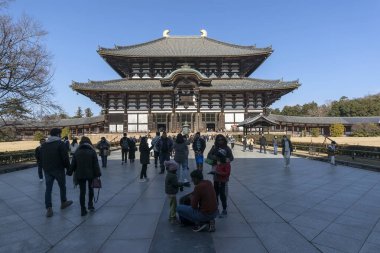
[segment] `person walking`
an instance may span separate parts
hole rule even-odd
[[[250,152],[253,152],[254,146],[254,139],[252,136],[250,139],[249,137],[248,143],[248,147]]]
[[[245,136],[242,138],[243,150],[241,151],[245,152],[247,147],[247,137]]]
[[[129,149],[129,144],[127,136],[127,133],[124,133],[122,138],[121,138],[119,143],[121,148],[122,158],[122,164],[121,162],[122,166],[124,163],[127,164],[127,157]]]
[[[264,153],[266,154],[266,150],[267,142],[266,137],[262,134],[260,134],[259,142],[260,146],[260,153],[262,153],[262,149],[264,149]]]
[[[159,167],[158,166],[159,152],[159,150],[157,148],[156,144],[157,144],[161,137],[160,136],[160,132],[156,132],[156,136],[152,139],[152,143],[151,143],[153,147],[154,155],[154,160],[155,168]]]
[[[106,168],[107,166],[107,158],[110,154],[110,145],[108,141],[107,141],[105,137],[101,137],[101,140],[97,143],[96,147],[99,151],[99,155],[101,158],[102,164],[102,168]]]
[[[95,210],[93,202],[94,196],[94,191],[92,187],[91,187],[93,179],[101,176],[101,173],[98,161],[97,155],[89,138],[85,136],[83,136],[80,141],[79,146],[76,152],[74,153],[71,166],[71,171],[75,173],[75,177],[77,178],[80,189],[79,201],[81,208],[81,216],[84,216],[88,214],[85,204],[86,186],[87,182],[88,193],[88,210],[93,211]]]
[[[130,161],[130,163],[134,163],[135,159],[135,154],[137,150],[136,145],[136,139],[134,138],[129,138],[127,139],[129,147],[128,158]]]
[[[164,174],[165,170],[164,163],[164,161],[169,161],[170,159],[170,155],[173,149],[173,143],[171,139],[167,137],[167,133],[164,131],[162,134],[161,138],[159,140],[156,145],[159,152],[160,170],[159,174]]]
[[[197,132],[195,135],[192,146],[192,148],[194,152],[197,169],[201,170],[203,169],[204,151],[206,147],[206,143],[204,139],[200,136],[200,132]]]
[[[70,155],[73,156],[73,155],[76,151],[79,146],[77,139],[77,138],[74,137],[71,144],[70,145]]]
[[[285,162],[285,168],[289,168],[290,166],[290,157],[293,151],[293,149],[292,142],[288,139],[286,135],[284,135],[282,141],[282,155],[284,156]]]
[[[57,128],[53,128],[50,132],[50,136],[45,143],[41,146],[40,150],[42,165],[43,171],[44,169],[46,187],[45,196],[45,206],[47,211],[46,214],[47,217],[53,217],[52,200],[52,188],[55,179],[58,184],[60,189],[61,209],[65,209],[73,203],[71,200],[67,200],[66,193],[66,182],[65,169],[69,171],[70,165],[69,156],[66,147],[64,143],[61,139],[61,129]]]
[[[334,141],[333,140],[329,146],[328,144],[327,153],[328,151],[328,156],[330,159],[330,164],[335,166],[336,164],[335,160],[336,148],[336,142]]]
[[[38,170],[38,174],[40,182],[43,182],[43,170],[42,166],[41,151],[41,146],[45,143],[46,139],[45,138],[41,138],[40,140],[40,144],[35,150],[35,156],[37,163]]]
[[[274,136],[273,140],[272,141],[273,146],[274,150],[274,155],[277,155],[278,151],[278,143],[277,136]]]
[[[231,150],[235,149],[234,148],[235,142],[235,138],[232,136],[230,140],[231,146]]]
[[[188,158],[189,152],[188,147],[189,143],[184,137],[181,133],[179,133],[176,138],[176,139],[174,143],[174,161],[176,161],[179,165],[179,170],[175,170],[177,171],[178,178],[180,182],[189,182],[188,171]]]
[[[67,150],[67,152],[70,152],[70,144],[68,136],[66,136],[68,135],[64,136],[63,141]]]
[[[149,147],[147,142],[147,138],[146,137],[142,137],[140,143],[139,149],[140,153],[140,162],[142,165],[142,166],[140,174],[140,182],[145,182],[149,180],[147,176],[147,167],[150,162],[150,152],[153,147],[154,146]]]

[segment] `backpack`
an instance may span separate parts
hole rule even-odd
[[[122,144],[122,149],[128,150],[129,148],[128,139],[123,139]]]

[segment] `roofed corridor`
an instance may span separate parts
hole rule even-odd
[[[54,217],[45,218],[44,199],[45,186],[39,182],[36,168],[0,175],[0,252],[293,252],[380,252],[380,173],[341,166],[333,167],[326,163],[299,158],[291,158],[291,169],[283,169],[283,157],[255,152],[241,152],[239,146],[234,149],[235,159],[232,164],[232,173],[229,184],[228,217],[216,220],[216,233],[203,232],[195,233],[188,229],[168,223],[169,204],[164,191],[165,176],[159,175],[151,161],[148,170],[149,183],[141,183],[137,181],[141,166],[138,159],[134,165],[121,166],[120,152],[112,152],[107,169],[102,170],[103,187],[95,212],[84,217],[80,217],[79,196],[79,189],[73,189],[71,176],[67,178],[67,198],[74,200],[74,205],[64,210],[59,209],[59,191],[56,182],[53,189],[53,203]],[[194,160],[190,160],[189,167],[194,168]],[[211,168],[205,163],[205,172]],[[177,197],[190,191],[191,187]]]

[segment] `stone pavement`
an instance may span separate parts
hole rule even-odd
[[[380,252],[380,173],[341,166],[333,167],[326,163],[299,158],[291,158],[291,169],[284,169],[282,157],[256,152],[241,152],[239,147],[235,147],[234,154],[236,158],[232,165],[232,174],[229,184],[228,217],[216,220],[216,233],[203,232],[193,233],[191,229],[169,224],[167,220],[169,205],[164,192],[164,176],[158,174],[152,163],[148,169],[149,182],[141,183],[137,180],[141,166],[138,160],[132,165],[122,166],[120,160],[120,152],[116,151],[111,154],[108,168],[103,170],[103,187],[95,212],[84,217],[80,217],[79,190],[73,188],[71,177],[67,177],[67,186],[68,198],[74,200],[74,205],[64,210],[59,210],[59,191],[56,182],[53,189],[53,201],[54,217],[45,218],[44,199],[45,184],[39,182],[35,168],[0,175],[0,252],[164,252],[292,252]],[[194,160],[190,159],[190,168],[194,167]],[[209,166],[205,163],[205,171],[210,170]],[[192,189],[185,189],[184,195]]]

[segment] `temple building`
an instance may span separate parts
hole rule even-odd
[[[164,130],[171,132],[178,132],[186,122],[189,125],[192,132],[203,131],[231,130],[244,120],[264,112],[273,103],[284,95],[300,87],[299,81],[265,80],[248,77],[273,53],[272,47],[258,48],[254,46],[243,46],[231,44],[208,38],[206,30],[201,30],[201,36],[171,36],[166,29],[162,38],[140,44],[128,46],[115,46],[115,48],[99,48],[97,53],[120,75],[120,79],[104,81],[90,81],[85,83],[73,82],[71,88],[77,92],[83,94],[102,107],[104,118],[104,132],[142,132]]]

